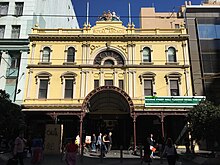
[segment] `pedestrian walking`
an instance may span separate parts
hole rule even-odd
[[[40,163],[42,161],[43,157],[43,139],[39,136],[35,138],[32,140],[32,161],[31,159],[32,164]]]
[[[103,151],[107,154],[108,151],[107,146],[109,142],[107,139],[107,134],[104,134],[103,139],[102,137],[102,141]]]
[[[66,146],[66,161],[67,165],[76,165],[76,156],[78,148],[78,146],[79,145],[75,144],[75,138],[72,138],[70,144],[69,142]]]
[[[175,165],[176,163],[176,161],[178,158],[177,152],[175,146],[174,147],[173,142],[171,138],[168,138],[166,144],[165,148],[162,155],[167,157],[168,165]]]
[[[148,163],[148,165],[150,165],[150,164],[152,161],[151,157],[150,156],[152,151],[151,151],[150,147],[150,143],[149,138],[145,138],[143,145],[144,143],[144,155],[141,160],[141,165],[143,162]]]
[[[99,150],[101,151],[102,139],[102,133],[100,133],[97,140],[96,144]]]
[[[24,165],[23,158],[24,160],[24,151],[26,140],[25,138],[24,140],[24,133],[22,132],[20,132],[18,137],[15,139],[14,146],[14,152],[13,150],[14,154],[14,157],[18,159],[19,160],[19,164],[22,165]]]
[[[156,148],[154,147],[155,141],[153,138],[153,134],[150,134],[150,137],[147,138],[148,142],[150,145],[151,155],[150,156],[151,158],[155,158],[154,155],[155,150],[156,152]]]
[[[108,137],[109,138],[107,138],[109,142],[108,143],[108,152],[110,152],[112,147],[112,132],[109,132]]]
[[[95,133],[92,134],[91,145],[92,151],[95,152],[96,150],[96,137]]]

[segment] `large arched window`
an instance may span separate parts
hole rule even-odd
[[[101,52],[95,57],[94,61],[94,65],[124,65],[124,60],[120,54],[114,51],[110,50],[106,50],[106,51]]]
[[[67,62],[74,62],[75,60],[75,48],[71,47],[69,47],[67,51]]]
[[[151,62],[151,49],[147,47],[144,47],[143,50],[143,62]]]
[[[50,62],[51,49],[49,47],[45,47],[43,48],[42,57],[42,62],[46,62],[46,63]]]
[[[168,61],[169,62],[177,62],[176,51],[177,50],[173,47],[169,47],[167,51]]]

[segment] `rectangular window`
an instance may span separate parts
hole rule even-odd
[[[219,64],[220,56],[219,54],[211,53],[208,54],[207,52],[207,54],[203,53],[202,56],[203,60],[202,61],[204,72],[205,73],[216,73],[220,72]]]
[[[144,80],[144,95],[147,96],[153,96],[153,87],[152,80]]]
[[[119,80],[119,88],[123,89],[124,91],[124,81],[123,80]]]
[[[40,79],[39,94],[39,98],[43,99],[44,97],[46,100],[47,97],[48,83],[49,80],[47,79]]]
[[[105,80],[105,85],[108,86],[113,86],[113,80]]]
[[[198,27],[199,36],[200,40],[202,38],[217,38],[216,29],[215,25],[213,24],[199,24]]]
[[[179,96],[179,85],[178,80],[170,80],[170,92],[171,96]]]
[[[94,80],[94,89],[99,87],[99,80]]]
[[[4,37],[5,30],[5,26],[4,25],[0,25],[0,39],[3,39]]]
[[[22,2],[15,2],[15,16],[21,16],[23,13],[23,9],[24,3]]]
[[[11,63],[10,68],[19,68],[20,63],[20,59],[16,57],[12,57],[11,59]]]
[[[18,39],[20,35],[20,25],[12,25],[12,32],[11,37],[14,39]]]
[[[73,98],[73,80],[65,80],[65,93],[64,98]]]
[[[8,10],[9,4],[8,2],[0,2],[0,16],[4,16],[8,14]]]
[[[175,24],[175,29],[179,29],[180,27],[180,25],[179,24]]]

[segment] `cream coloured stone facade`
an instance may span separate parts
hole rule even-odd
[[[162,129],[162,134],[164,137],[164,116],[169,115],[186,115],[189,109],[184,107],[145,107],[145,96],[178,96],[183,97],[192,95],[190,67],[187,42],[188,36],[185,28],[171,29],[156,28],[148,29],[135,29],[133,25],[123,26],[121,21],[97,21],[95,26],[85,25],[83,29],[44,29],[34,28],[30,38],[31,43],[30,54],[30,58],[28,63],[25,96],[22,104],[24,113],[47,115],[51,116],[57,122],[63,123],[59,116],[75,115],[79,117],[80,128],[77,128],[82,138],[83,126],[83,120],[92,121],[98,125],[86,127],[94,132],[101,131],[103,125],[98,123],[100,120],[111,121],[111,123],[122,123],[110,128],[106,126],[107,131],[112,130],[115,135],[118,130],[118,138],[121,138],[123,145],[127,146],[132,138],[135,144],[140,138],[144,132],[141,125],[136,125],[136,119],[138,115],[151,116],[157,116],[162,125],[153,127],[152,128]],[[151,119],[153,125],[155,119]],[[133,123],[132,129],[129,127]],[[120,145],[115,142],[115,146]],[[73,50],[73,55],[70,50]],[[140,122],[146,122],[146,120]]]

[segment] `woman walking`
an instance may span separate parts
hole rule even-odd
[[[177,152],[175,146],[174,146],[171,138],[168,138],[167,141],[165,148],[162,155],[167,157],[168,165],[174,165],[176,164],[177,156]]]

